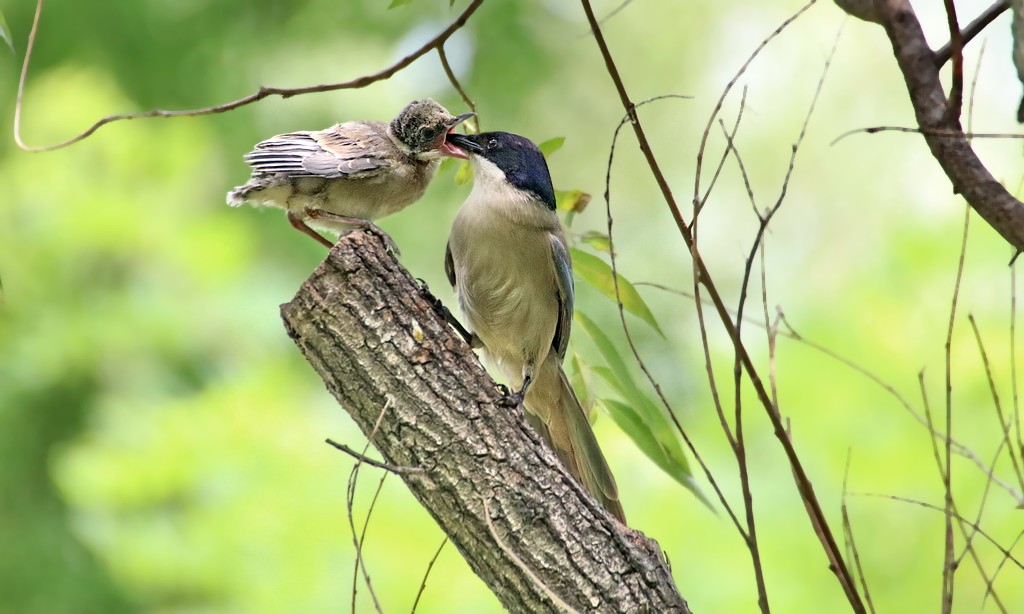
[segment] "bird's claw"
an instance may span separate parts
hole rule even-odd
[[[401,252],[397,245],[390,235],[372,222],[368,222],[362,229],[367,233],[375,235],[381,239],[384,244],[386,249],[394,254],[396,257],[401,256]]]
[[[522,391],[513,392],[505,384],[496,384],[501,394],[501,396],[496,403],[498,406],[512,408],[519,407],[522,403],[524,399],[524,395]]]
[[[419,289],[420,295],[435,311],[439,315],[446,318],[450,313],[448,310],[438,298],[432,294],[426,281],[420,278],[415,279]]]

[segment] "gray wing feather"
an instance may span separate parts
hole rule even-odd
[[[551,233],[550,238],[555,275],[557,286],[557,294],[559,310],[558,320],[552,345],[555,350],[560,361],[564,359],[570,336],[574,304],[574,283],[570,256],[563,237],[559,234]]]
[[[388,154],[392,145],[385,135],[379,134],[374,126],[361,126],[348,123],[317,132],[295,132],[278,135],[257,144],[253,150],[244,156],[244,160],[252,167],[254,174],[284,174],[294,176],[316,176],[328,178],[363,178],[373,176],[390,167],[393,163]]]
[[[446,244],[444,263],[444,269],[448,280],[453,288],[455,288],[456,282],[456,276],[454,268],[454,263],[449,240]]]

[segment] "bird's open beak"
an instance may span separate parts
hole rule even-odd
[[[454,127],[463,122],[471,118],[477,117],[475,112],[471,112],[455,116],[451,121],[450,130],[454,129]]]
[[[468,159],[467,153],[462,149],[452,144],[448,137],[455,135],[454,130],[457,125],[471,118],[476,117],[475,113],[470,112],[454,117],[451,121],[450,126],[445,139],[440,148],[442,156],[452,157],[464,159]]]
[[[446,136],[446,141],[442,149],[445,155],[458,158],[468,159],[470,153],[478,153],[483,151],[483,148],[478,144],[473,136],[450,132]]]

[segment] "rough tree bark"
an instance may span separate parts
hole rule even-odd
[[[373,236],[354,231],[344,236],[281,312],[289,334],[340,403],[390,464],[414,469],[398,472],[411,491],[439,524],[472,567],[508,610],[519,612],[593,611],[598,612],[689,612],[656,543],[618,523],[571,478],[554,455],[526,424],[521,410],[496,406],[500,394],[468,346],[447,326],[423,296],[417,284]]]

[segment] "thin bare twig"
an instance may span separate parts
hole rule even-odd
[[[987,354],[975,318],[969,313],[968,318],[972,328],[983,364],[999,423],[1001,435],[1000,448],[1005,444],[1009,449],[1010,461],[1019,483],[1024,483],[1024,474],[1019,460],[1009,439],[1012,423],[1004,414]]]
[[[872,134],[883,132],[896,132],[948,137],[953,137],[969,139],[1019,139],[1024,138],[1024,134],[1016,133],[975,133],[959,130],[932,128],[891,126],[875,126],[873,127],[861,128],[850,130],[841,134],[831,141],[829,145],[834,145],[849,136],[861,133]]]
[[[988,26],[999,15],[1010,7],[1010,2],[1007,0],[998,0],[961,31],[962,46],[964,46]],[[952,44],[952,40],[934,53],[934,62],[936,67],[941,67],[953,56]]]
[[[475,0],[446,28],[418,49],[390,66],[380,71],[343,82],[294,88],[260,87],[254,94],[232,101],[213,106],[188,110],[152,110],[144,112],[109,115],[98,120],[88,129],[65,141],[47,146],[27,146],[21,138],[21,113],[24,88],[44,0],[37,0],[36,12],[30,32],[17,92],[13,128],[15,142],[21,149],[31,152],[51,151],[65,147],[87,138],[102,126],[116,121],[155,117],[193,117],[221,113],[241,107],[275,95],[283,98],[312,93],[362,88],[381,80],[387,79],[408,66],[431,50],[439,48],[457,31],[482,4],[484,0]]]
[[[810,0],[795,13],[788,18],[756,47],[749,57],[726,85],[710,115],[701,139],[696,159],[695,179],[693,197],[694,219],[691,223],[696,224],[696,220],[707,196],[702,200],[698,200],[700,192],[700,183],[703,157],[709,135],[715,119],[731,89],[753,61],[769,43],[812,6],[817,0]]]
[[[356,613],[357,581],[359,572],[362,571],[365,583],[378,613],[383,614],[381,607],[372,585],[371,579],[361,555],[363,540],[357,536],[354,518],[354,500],[359,472],[367,452],[386,413],[393,403],[393,399],[389,395],[379,414],[362,453],[357,460],[350,474],[346,497],[347,514],[355,550],[355,562],[354,566],[351,603],[352,613]],[[373,497],[361,535],[365,537],[366,528],[383,484],[383,479],[388,473],[384,473],[382,478]]]
[[[973,128],[974,104],[976,91],[981,69],[982,63],[987,46],[987,38],[982,43],[978,56],[972,78],[968,101],[967,124],[967,133],[973,133]]]
[[[858,551],[854,537],[847,504],[848,482],[852,453],[848,450],[842,486],[841,507],[842,524],[844,532],[844,540],[849,550],[848,557],[854,561],[854,568],[860,583],[868,609],[873,614],[875,611]]]
[[[716,481],[710,469],[701,456],[678,419],[676,413],[640,354],[635,344],[627,321],[621,296],[613,229],[614,221],[611,211],[610,182],[614,156],[620,132],[629,119],[627,115],[620,121],[613,134],[606,171],[604,197],[608,240],[613,283],[620,322],[633,356],[667,412],[677,431],[700,466],[724,508],[745,541],[747,536]],[[690,99],[687,95],[667,94],[654,97],[640,102],[635,106],[638,108],[659,100],[674,99]]]
[[[974,525],[971,521],[951,512],[950,515],[970,526],[977,529],[978,533],[1001,552],[1008,560],[1024,571],[1024,563],[1015,558],[1009,550],[1001,545],[990,535],[979,526]],[[944,513],[944,508],[930,503],[894,495],[889,495],[877,493],[859,492],[849,493],[854,496],[881,498],[910,504],[936,511]]]
[[[952,383],[951,366],[952,338],[960,286],[962,279],[969,229],[970,208],[965,206],[964,228],[951,306],[945,346],[945,408],[944,471],[942,476],[947,512],[945,519],[945,541],[943,575],[943,614],[949,614],[952,610],[955,572],[953,547],[952,518],[950,512],[953,506],[951,478],[952,468],[951,462],[952,412]]]
[[[416,467],[400,466],[378,461],[358,452],[343,444],[338,443],[328,438],[326,443],[363,463],[395,474],[412,473],[419,473],[425,471],[422,467]]]
[[[780,310],[779,319],[786,329],[778,331],[781,336],[801,343],[831,358],[857,372],[876,384],[895,399],[901,407],[905,410],[935,438],[942,438],[946,436],[933,427],[923,415],[916,411],[906,398],[892,384],[885,381],[877,374],[828,348],[801,335]],[[992,475],[992,470],[971,448],[951,437],[951,443],[956,454],[968,460],[986,475]],[[1020,508],[1024,509],[1024,495],[1009,484],[993,475],[991,480],[1013,498]],[[632,285],[652,287],[695,300],[695,294],[653,282],[637,281]],[[764,324],[753,318],[744,317],[745,322],[767,329]],[[701,298],[699,303],[710,304],[710,300]],[[730,315],[735,313],[730,310]]]
[[[788,167],[776,202],[763,216],[758,215],[760,222],[751,250],[745,262],[738,302],[735,325],[738,337],[742,338],[742,328],[744,311],[755,255],[764,249],[764,235],[774,215],[780,210],[788,190],[798,151],[805,137],[810,120],[823,87],[826,76],[838,45],[840,31],[836,37],[830,54],[827,58],[797,139],[792,146]],[[757,541],[752,489],[750,485],[745,446],[742,415],[742,372],[740,354],[736,351],[733,368],[736,442],[735,453],[738,465],[745,509],[751,554],[755,564],[755,578],[758,584],[759,600],[763,599],[762,611],[768,612],[768,605]],[[839,552],[825,550],[834,565],[838,568],[837,560],[842,558]],[[766,305],[766,280],[762,275],[762,290],[763,300]],[[810,518],[816,530],[821,529],[818,521],[812,513]],[[770,412],[778,418],[780,412],[773,402]],[[844,583],[853,579],[838,575],[839,582]],[[856,592],[856,586],[850,586],[847,592]],[[737,155],[730,138],[729,148]],[[822,543],[826,544],[828,540],[822,539]]]
[[[412,606],[411,614],[415,614],[419,602],[426,587],[427,581],[435,563],[444,547],[449,541],[448,537],[446,535],[445,537],[431,559],[429,561]]]
[[[707,329],[700,297],[700,282],[698,274],[694,266],[694,299],[700,334],[706,373],[715,408],[720,424],[729,444],[735,456],[737,443],[733,432],[725,415],[715,377]],[[728,146],[724,151],[705,193],[703,202],[708,198],[720,175],[729,157],[730,150]],[[746,100],[748,89],[744,86],[732,132],[727,141],[732,142],[736,135],[746,107]],[[695,243],[694,250],[698,239],[698,227],[695,216],[692,228]]]
[[[774,433],[782,446],[793,473],[800,495],[808,509],[808,513],[821,528],[819,537],[826,552],[838,553],[838,546],[815,494],[813,486],[791,441],[786,433],[784,424],[774,410],[766,389],[734,326],[724,302],[716,287],[708,270],[696,248],[694,237],[681,212],[658,162],[654,155],[633,103],[630,98],[601,31],[589,0],[581,0],[586,17],[594,32],[596,42],[606,65],[607,71],[615,86],[624,109],[629,116],[637,141],[683,239],[692,256],[697,279],[707,289],[720,319],[734,346],[740,353],[742,362],[759,401],[765,409],[772,424]],[[852,585],[852,577],[842,557],[838,556],[835,572],[844,579],[841,583],[849,601],[855,612],[865,612],[864,606]],[[785,22],[790,23],[794,17]],[[796,15],[802,14],[805,8]]]
[[[718,164],[706,189],[703,196],[700,201],[702,206],[708,199],[716,184],[722,170],[729,157],[730,151],[728,147],[723,152]],[[744,84],[740,99],[739,107],[733,129],[728,140],[733,140],[738,132],[739,125],[745,110],[748,91],[748,87]],[[696,233],[696,220],[693,224],[695,235]]]
[[[619,5],[612,10],[604,17],[600,19],[598,23],[603,26],[605,24],[611,19],[617,15],[634,1],[632,0],[623,0]],[[579,37],[582,38],[593,35],[593,30],[588,30]]]
[[[993,573],[991,580],[992,584],[993,584],[1001,571],[1004,567],[1008,559],[1005,555]],[[1016,546],[1024,536],[1024,529],[1022,529],[1007,549],[1008,552],[1012,552]]]
[[[1012,420],[1015,426],[1017,450],[1019,455],[1024,459],[1024,439],[1022,435],[1019,407],[1019,399],[1016,360],[1016,302],[1017,298],[1016,291],[1016,263],[1011,263],[1009,270],[1011,278],[1010,325],[1009,323],[1011,381],[1013,401]],[[1018,507],[1024,508],[1024,500],[1018,500]],[[1019,486],[1024,492],[1024,480]]]
[[[449,63],[443,44],[435,47],[443,69],[449,81],[459,94],[463,101],[474,114],[473,120],[475,128],[475,132],[479,133],[481,129],[480,119],[475,104],[470,98],[455,75]]]
[[[950,49],[952,60],[952,75],[950,91],[947,103],[945,123],[958,123],[961,111],[963,88],[963,57],[962,53],[963,41],[958,22],[954,0],[943,0],[947,17],[947,22],[950,33]]]
[[[749,200],[756,216],[761,219],[762,215],[757,206],[749,176],[740,154],[734,143],[734,138],[728,131],[723,120],[719,118],[718,122],[727,144],[724,156],[726,160],[731,155],[736,162]],[[747,90],[744,86],[744,99]]]

